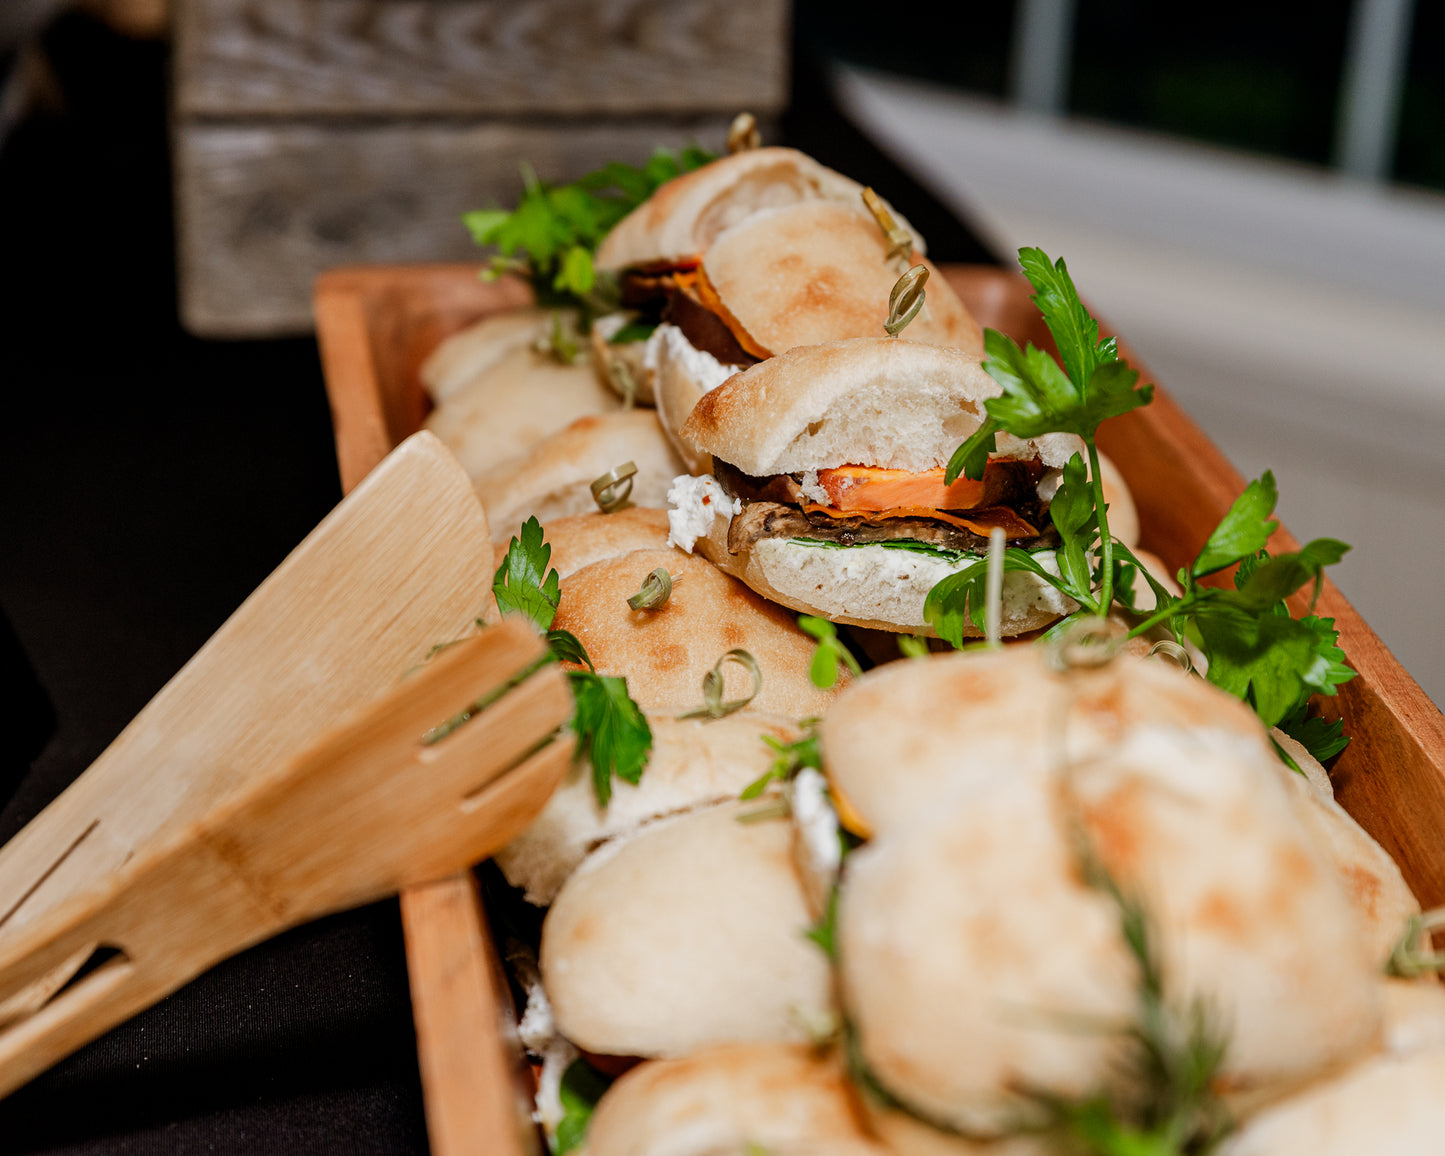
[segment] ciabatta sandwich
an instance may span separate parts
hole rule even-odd
[[[791,149],[760,149],[727,157],[669,182],[617,226],[597,252],[597,267],[619,277],[622,301],[642,323],[625,329],[633,337],[651,331],[642,352],[637,341],[617,343],[620,323],[606,318],[594,328],[594,353],[609,379],[619,362],[641,396],[652,394],[665,427],[674,438],[700,396],[739,370],[794,347],[882,333],[890,291],[903,268],[923,261],[924,241],[879,198],[864,199],[864,188]],[[982,331],[943,279],[935,277],[926,306],[910,330],[910,338],[982,352]],[[702,461],[689,461],[690,469],[706,469]]]
[[[923,601],[934,583],[985,555],[991,529],[1002,527],[1010,544],[1034,551],[1042,567],[1050,570],[1057,538],[1047,515],[1058,472],[1083,445],[1072,435],[1052,434],[1025,441],[1002,435],[982,480],[943,485],[944,468],[952,452],[982,422],[984,401],[1002,392],[976,358],[958,349],[887,338],[842,341],[792,350],[741,373],[704,397],[683,427],[684,440],[715,463],[713,476],[678,478],[669,494],[672,543],[685,550],[696,550],[770,600],[838,622],[895,631],[934,633],[923,619]],[[1013,635],[1036,629],[1073,610],[1074,604],[1041,579],[1026,573],[1008,573],[1003,588],[1003,633]]]

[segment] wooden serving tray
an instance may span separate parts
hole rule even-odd
[[[506,1078],[516,1065],[508,1003],[475,885],[469,877],[402,894],[402,906],[430,1136],[438,1156],[477,1151],[513,1156],[536,1149],[536,1134],[518,1114],[514,1082]],[[418,429],[430,405],[417,377],[420,363],[443,337],[490,313],[528,302],[528,291],[516,282],[482,283],[473,264],[343,268],[321,275],[314,290],[317,328],[334,423],[343,489],[349,491],[398,441]],[[1359,675],[1321,705],[1327,714],[1342,716],[1352,741],[1331,770],[1338,800],[1395,859],[1425,908],[1445,903],[1445,717],[1328,579],[1315,612],[1335,619],[1347,660]],[[1104,424],[1098,443],[1123,472],[1138,505],[1144,548],[1160,556],[1172,571],[1189,563],[1245,484],[1242,476],[1161,388],[1152,404]],[[942,272],[981,324],[1053,348],[1023,277],[986,266],[945,266]],[[1282,527],[1270,544],[1277,553],[1298,548],[1296,540]],[[1142,363],[1125,345],[1125,355],[1136,368]]]

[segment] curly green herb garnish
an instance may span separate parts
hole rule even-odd
[[[701,708],[676,716],[680,719],[701,718],[709,721],[719,719],[746,707],[762,689],[763,679],[761,669],[754,656],[746,650],[734,648],[726,652],[704,676],[702,687],[704,702]],[[753,684],[751,692],[739,699],[724,701],[724,666],[730,662],[741,666],[750,674]]]
[[[628,461],[610,470],[593,481],[590,485],[592,497],[603,513],[613,513],[625,507],[628,503],[633,485],[633,479],[637,472],[637,468],[634,462]]]
[[[666,604],[671,594],[674,580],[666,568],[659,567],[651,571],[643,581],[639,591],[627,599],[628,606],[635,611],[658,609]]]

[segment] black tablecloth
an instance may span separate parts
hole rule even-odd
[[[165,121],[166,48],[123,40],[79,16],[64,18],[46,38],[65,104],[32,116],[11,133],[0,152],[0,250],[7,289],[1,355],[6,413],[0,428],[0,658],[7,681],[4,738],[0,742],[0,842],[9,838],[84,769],[340,497],[331,429],[315,342],[309,339],[244,343],[200,341],[176,325],[170,177]],[[422,1152],[426,1138],[398,912],[394,901],[312,923],[235,957],[75,1055],[0,1104],[0,1152]],[[798,52],[787,140],[880,189],[930,238],[931,254],[944,261],[992,259],[957,221],[839,118],[807,53]]]

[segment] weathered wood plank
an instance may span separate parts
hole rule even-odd
[[[788,0],[188,0],[177,6],[176,109],[182,117],[424,115],[733,113],[745,107],[761,115],[778,113],[787,102]]]
[[[392,125],[182,124],[176,134],[177,213],[182,319],[193,332],[210,336],[254,336],[311,330],[311,285],[318,272],[340,264],[481,259],[458,218],[467,209],[514,202],[521,189],[518,161],[527,158],[544,180],[569,180],[614,159],[641,161],[658,145],[677,147],[693,139],[715,150],[722,149],[729,117],[683,121],[637,120],[560,125],[419,123]]]

